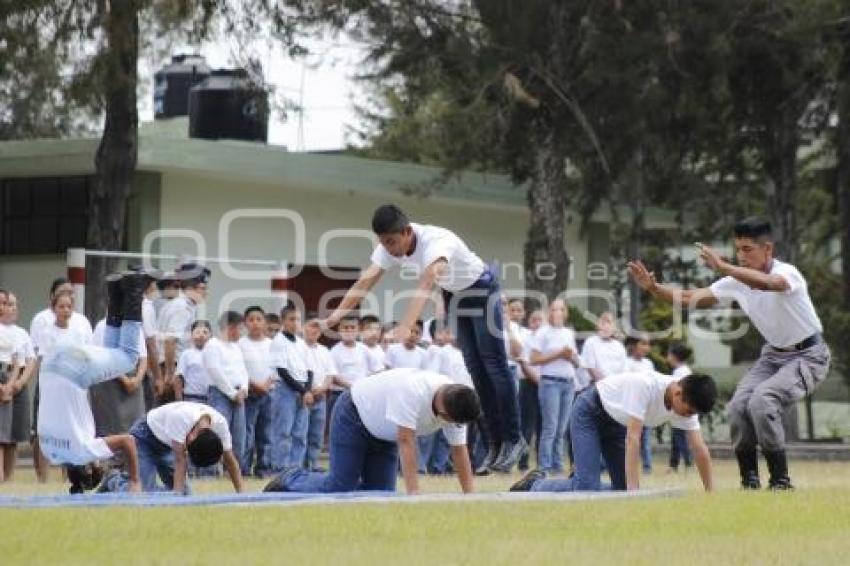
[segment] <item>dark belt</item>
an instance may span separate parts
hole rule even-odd
[[[809,348],[821,343],[822,341],[822,336],[820,333],[816,333],[793,345],[782,348],[772,346],[773,349],[778,351],[785,352],[801,351]]]
[[[569,383],[574,381],[574,378],[568,377],[562,377],[546,375],[542,375],[541,379],[546,381],[561,382],[565,382]]]
[[[203,395],[195,394],[184,394],[183,396],[184,400],[193,401],[204,403],[207,403],[208,397]]]
[[[484,270],[477,280],[475,282],[465,289],[484,288],[489,288],[495,278],[495,274],[490,266],[485,266]]]

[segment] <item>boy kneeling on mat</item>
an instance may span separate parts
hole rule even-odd
[[[401,368],[380,372],[359,380],[339,397],[332,411],[329,445],[330,467],[329,472],[309,472],[298,466],[287,468],[267,485],[264,491],[271,492],[281,491],[311,493],[346,492],[359,490],[394,491],[400,462],[407,493],[411,495],[419,492],[417,472],[417,436],[427,436],[442,429],[448,441],[460,485],[464,493],[471,493],[473,477],[466,445],[466,423],[475,421],[480,415],[481,409],[477,394],[471,387],[453,383],[448,377],[431,371],[408,368]]]
[[[133,272],[124,274],[114,274],[107,277],[108,305],[103,347],[90,345],[60,344],[42,361],[39,377],[40,401],[37,428],[40,450],[53,465],[66,465],[72,485],[71,493],[80,493],[95,486],[101,469],[94,463],[98,460],[111,458],[116,451],[124,452],[129,470],[128,491],[139,491],[137,451],[132,436],[125,434],[97,437],[88,392],[91,386],[122,376],[134,369],[138,360],[141,326],[141,309],[143,293],[153,276],[149,274]]]
[[[214,409],[204,404],[186,401],[170,403],[152,410],[129,430],[138,454],[141,485],[144,492],[161,491],[156,482],[157,475],[167,489],[180,494],[188,494],[187,476],[188,460],[197,468],[210,466],[222,460],[236,492],[243,492],[240,466],[232,450],[232,440],[225,418]],[[105,477],[98,492],[122,492],[128,490],[129,480],[127,475],[115,470]]]
[[[564,479],[547,479],[545,472],[534,470],[511,487],[511,491],[532,491],[551,492],[574,491],[597,491],[603,489],[600,479],[600,456],[604,459],[613,490],[639,490],[640,470],[640,443],[643,426],[656,427],[669,421],[673,427],[685,430],[705,491],[711,491],[713,487],[710,453],[701,435],[698,414],[710,412],[717,398],[717,388],[710,375],[692,374],[680,379],[653,371],[621,373],[597,382],[580,393],[574,402],[570,419],[572,447],[575,460],[575,472],[571,477]]]

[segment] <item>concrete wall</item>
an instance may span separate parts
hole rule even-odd
[[[0,287],[13,292],[17,295],[19,311],[19,324],[28,330],[33,315],[47,306],[47,297],[50,285],[55,278],[66,274],[65,255],[25,255],[23,256],[0,256]]]

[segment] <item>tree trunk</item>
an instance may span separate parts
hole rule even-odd
[[[639,146],[635,155],[635,182],[633,190],[629,193],[629,201],[632,214],[632,220],[629,241],[627,245],[627,258],[641,258],[641,253],[644,236],[645,213],[644,208],[645,181],[644,174],[644,158],[643,149]],[[643,308],[642,291],[633,278],[629,277],[628,281],[630,297],[629,310],[629,322],[632,331],[640,328],[640,314]]]
[[[92,249],[124,250],[126,243],[126,231],[127,205],[130,195],[137,161],[138,129],[137,99],[136,95],[139,28],[137,2],[133,0],[107,2],[103,19],[103,26],[107,41],[107,52],[103,55],[104,71],[101,79],[105,103],[105,122],[103,134],[95,156],[96,176],[90,200],[90,211],[87,246]],[[116,260],[92,261],[87,271],[86,314],[92,321],[101,318],[105,310],[105,297],[104,276],[116,266]]]
[[[839,121],[836,131],[835,145],[837,154],[836,187],[839,216],[842,280],[842,300],[845,310],[850,310],[850,45],[844,56],[837,96]]]
[[[799,115],[792,104],[788,109],[784,110],[773,131],[766,134],[766,140],[762,147],[762,155],[766,177],[767,210],[769,211],[776,247],[775,255],[784,261],[796,264],[799,257],[799,242],[796,223],[797,163],[797,154],[799,146],[798,119]],[[786,409],[783,419],[786,439],[790,441],[800,440],[799,421],[797,405],[793,404]],[[807,396],[805,403],[810,404],[812,400]],[[807,414],[812,409],[807,405]]]
[[[556,147],[554,133],[550,132],[540,136],[534,160],[534,171],[527,194],[530,217],[527,241],[525,245],[524,256],[526,279],[526,289],[530,292],[541,292],[549,301],[568,288],[570,260],[566,247],[565,238],[567,192],[564,159]]]

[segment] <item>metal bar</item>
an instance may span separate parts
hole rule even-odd
[[[145,259],[143,258],[174,260],[189,259],[200,262],[207,263],[227,263],[275,267],[286,265],[286,262],[270,260],[230,258],[206,257],[199,257],[188,255],[154,254],[145,254],[137,252],[125,252],[94,250],[86,250],[85,251],[86,256],[119,258],[124,259]]]

